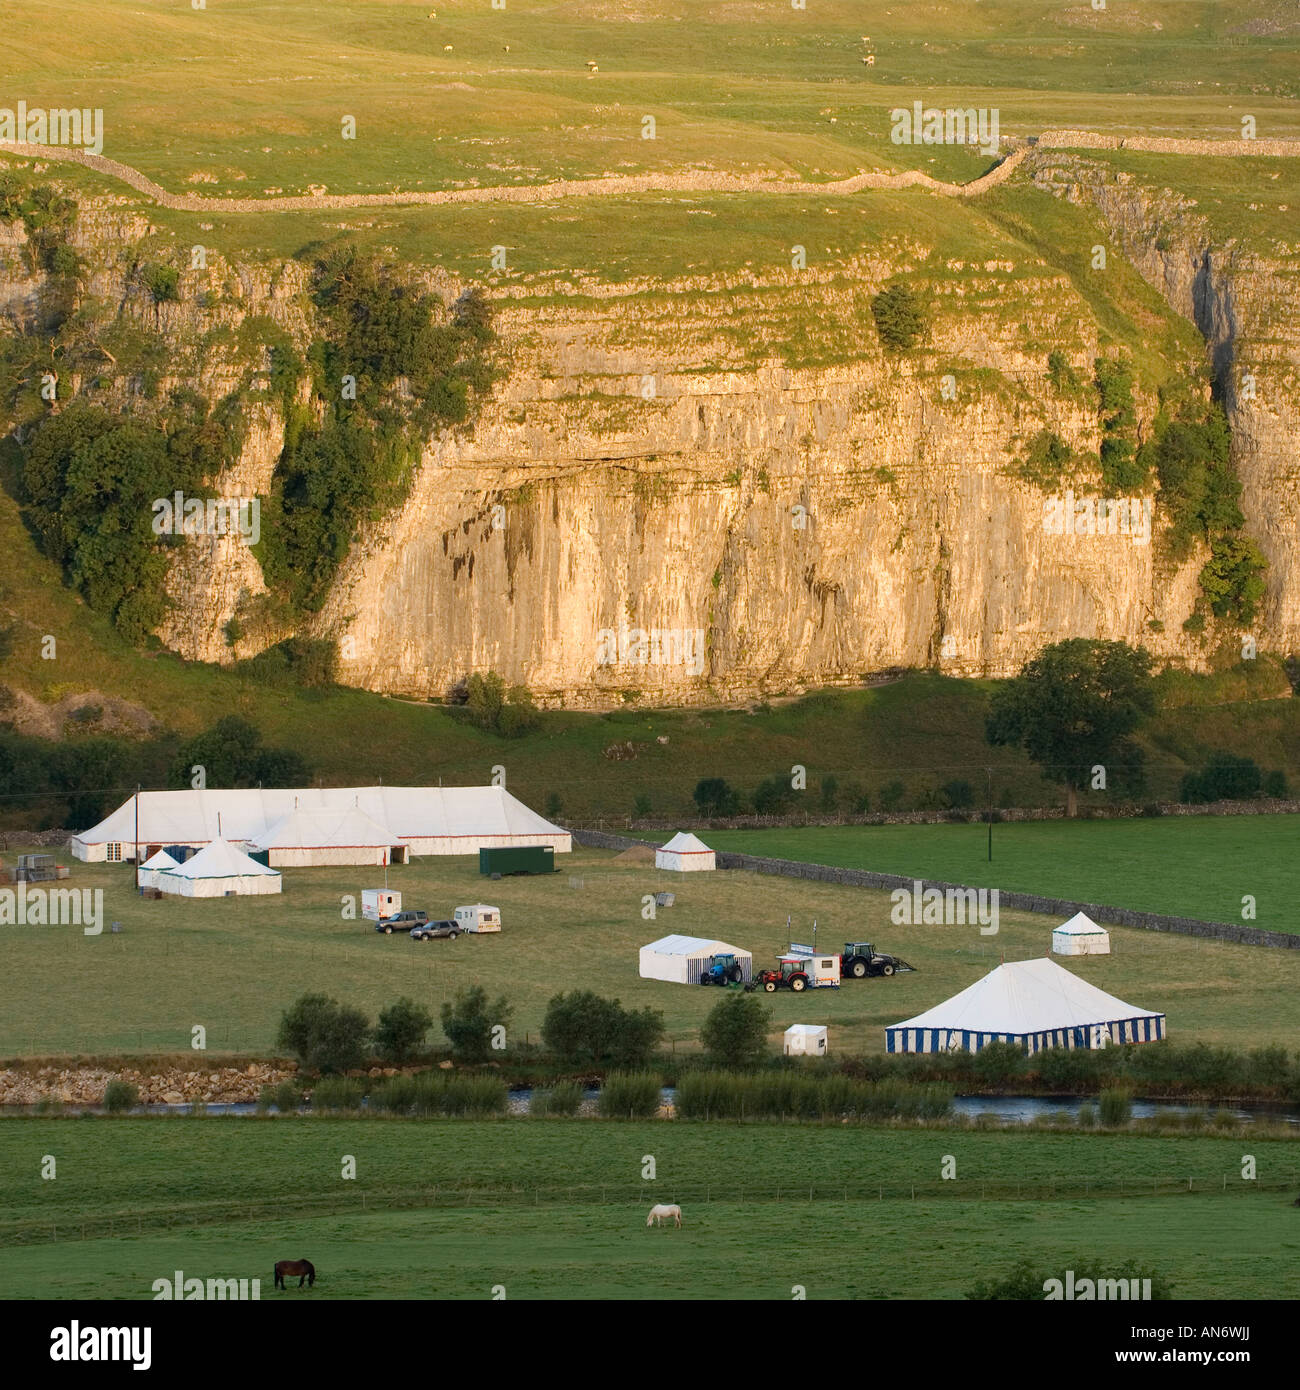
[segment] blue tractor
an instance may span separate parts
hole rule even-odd
[[[720,987],[743,984],[744,975],[743,968],[734,953],[714,954],[701,974],[700,983],[704,985],[716,985]]]

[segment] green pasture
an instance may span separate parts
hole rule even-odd
[[[711,832],[714,848],[919,877],[1235,924],[1300,934],[1300,819],[1291,814],[1004,823],[993,825],[993,860],[988,862],[988,824],[855,826]],[[1243,918],[1243,898],[1254,898],[1254,918]]]
[[[885,1027],[919,1013],[981,977],[999,962],[1043,955],[1055,919],[1003,910],[997,935],[981,935],[978,926],[895,926],[888,893],[733,871],[685,877],[616,859],[614,852],[576,849],[552,876],[486,881],[471,858],[427,858],[389,870],[389,884],[403,891],[403,904],[443,916],[462,903],[489,901],[503,910],[501,934],[417,943],[342,917],[344,899],[383,882],[382,870],[343,868],[285,870],[282,896],[145,902],[133,893],[130,867],[73,863],[70,887],[103,887],[105,917],[123,928],[87,938],[77,926],[3,926],[9,967],[0,986],[0,1056],[188,1051],[194,1025],[203,1025],[211,1052],[271,1052],[281,1011],[302,992],[322,991],[376,1013],[402,995],[437,1009],[461,987],[477,984],[514,1006],[509,1037],[535,1043],[549,997],[576,987],[663,1011],[672,1047],[692,1051],[715,994],[705,988],[640,979],[637,948],[669,932],[718,938],[753,952],[756,965],[768,964],[791,940],[807,941],[816,920],[819,945],[866,939],[909,960],[916,972],[795,995],[783,991],[770,996],[772,1048],[791,1022],[827,1022],[837,1054],[883,1051]],[[1112,956],[1071,961],[1070,969],[1131,1004],[1167,1012],[1170,1037],[1245,1048],[1273,1043],[1292,1049],[1300,954],[1116,928]],[[646,897],[664,889],[676,892],[676,904],[647,919]]]
[[[261,1278],[264,1298],[490,1298],[496,1284],[511,1298],[790,1298],[797,1283],[813,1298],[960,1298],[971,1284],[1028,1258],[1047,1270],[1080,1258],[1136,1260],[1166,1274],[1179,1298],[1295,1298],[1300,1238],[1284,1226],[1291,1193],[1271,1185],[1300,1177],[1286,1141],[1252,1141],[1262,1188],[1240,1181],[1242,1139],[1062,1135],[582,1121],[169,1120],[13,1120],[0,1125],[0,1182],[4,1211],[0,1298],[151,1298],[153,1280],[174,1276]],[[1191,1181],[1193,1192],[1164,1197],[980,1199],[980,1181],[1014,1177],[1029,1184],[1087,1174],[1096,1182]],[[270,1269],[276,1259],[308,1257],[319,1269],[315,1290],[274,1292]],[[465,1203],[401,1210],[403,1190],[434,1185],[466,1190]],[[676,1199],[683,1205],[683,1229],[645,1230],[644,1213],[654,1201]],[[956,1160],[957,1179],[935,1192],[945,1154]],[[883,1201],[863,1192],[872,1182],[896,1187]],[[356,1158],[356,1179],[340,1177],[344,1153]],[[927,1270],[923,1283],[898,1277],[902,1267]],[[656,1157],[656,1179],[640,1177],[646,1154]],[[58,1164],[53,1181],[39,1176],[47,1154]],[[912,1181],[926,1186],[913,1201],[905,1193]]]
[[[7,87],[30,104],[100,106],[105,110],[107,154],[138,167],[172,189],[250,196],[323,184],[333,193],[537,182],[560,177],[691,168],[833,177],[874,166],[929,168],[943,176],[971,177],[979,159],[962,151],[890,144],[888,111],[912,100],[999,108],[1004,133],[1028,133],[1051,125],[1176,134],[1236,135],[1242,97],[1267,133],[1297,133],[1296,34],[1279,19],[1280,0],[1246,0],[1231,7],[1175,0],[1097,10],[1036,0],[900,5],[881,0],[828,0],[807,11],[777,4],[666,0],[646,6],[518,0],[499,10],[474,0],[365,0],[327,6],[293,0],[270,7],[246,0],[194,9],[151,0],[126,10],[85,0],[55,0],[14,14],[6,27]],[[357,139],[341,139],[341,121],[355,116]],[[641,138],[645,114],[658,123],[654,141]]]

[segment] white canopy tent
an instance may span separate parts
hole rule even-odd
[[[1114,1043],[1154,1042],[1165,1037],[1165,1015],[1136,1008],[1086,982],[1048,958],[1002,964],[967,989],[922,1014],[886,1029],[887,1052],[977,1051],[993,1041],[1018,1043],[1030,1054],[1049,1047],[1098,1048]]]
[[[721,941],[682,935],[670,935],[640,948],[639,956],[639,974],[643,978],[683,983],[698,983],[705,968],[715,954],[734,954],[742,969],[744,981],[752,979],[753,954]]]
[[[271,831],[294,812],[347,814],[355,808],[393,837],[391,844],[406,844],[411,855],[470,855],[482,848],[549,845],[557,852],[571,851],[571,836],[497,786],[447,788],[379,786],[358,788],[219,789],[142,792],[129,799],[97,825],[71,838],[72,853],[81,860],[118,862],[151,855],[156,848],[177,845],[199,848],[218,838],[247,843]],[[348,862],[374,863],[370,857]]]
[[[191,897],[219,897],[235,894],[279,894],[282,890],[281,873],[259,863],[223,839],[216,839],[180,866],[158,873],[156,885],[166,894]]]
[[[250,849],[267,853],[269,866],[280,867],[343,864],[383,865],[406,862],[407,843],[357,807],[341,811],[335,809],[314,811],[296,809],[248,842]]]
[[[827,1054],[828,1039],[828,1030],[827,1025],[795,1024],[785,1030],[783,1051],[785,1055],[798,1055],[823,1056]]]
[[[663,846],[656,850],[655,859],[656,868],[682,872],[715,870],[715,852],[690,832],[679,832]]]
[[[1059,955],[1086,955],[1109,954],[1111,950],[1109,934],[1105,929],[1094,922],[1081,910],[1066,922],[1054,929],[1052,936],[1052,953]]]
[[[177,861],[164,850],[159,850],[142,864],[137,872],[137,885],[142,888],[154,888],[158,886],[157,875],[163,871],[179,867]]]

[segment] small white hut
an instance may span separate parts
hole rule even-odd
[[[827,1054],[828,1030],[826,1025],[796,1024],[784,1031],[784,1055],[801,1056],[823,1056]]]

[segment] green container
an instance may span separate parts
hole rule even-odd
[[[550,846],[526,846],[522,847],[481,848],[479,852],[479,870],[482,875],[546,874],[557,872],[554,860],[554,848]]]

